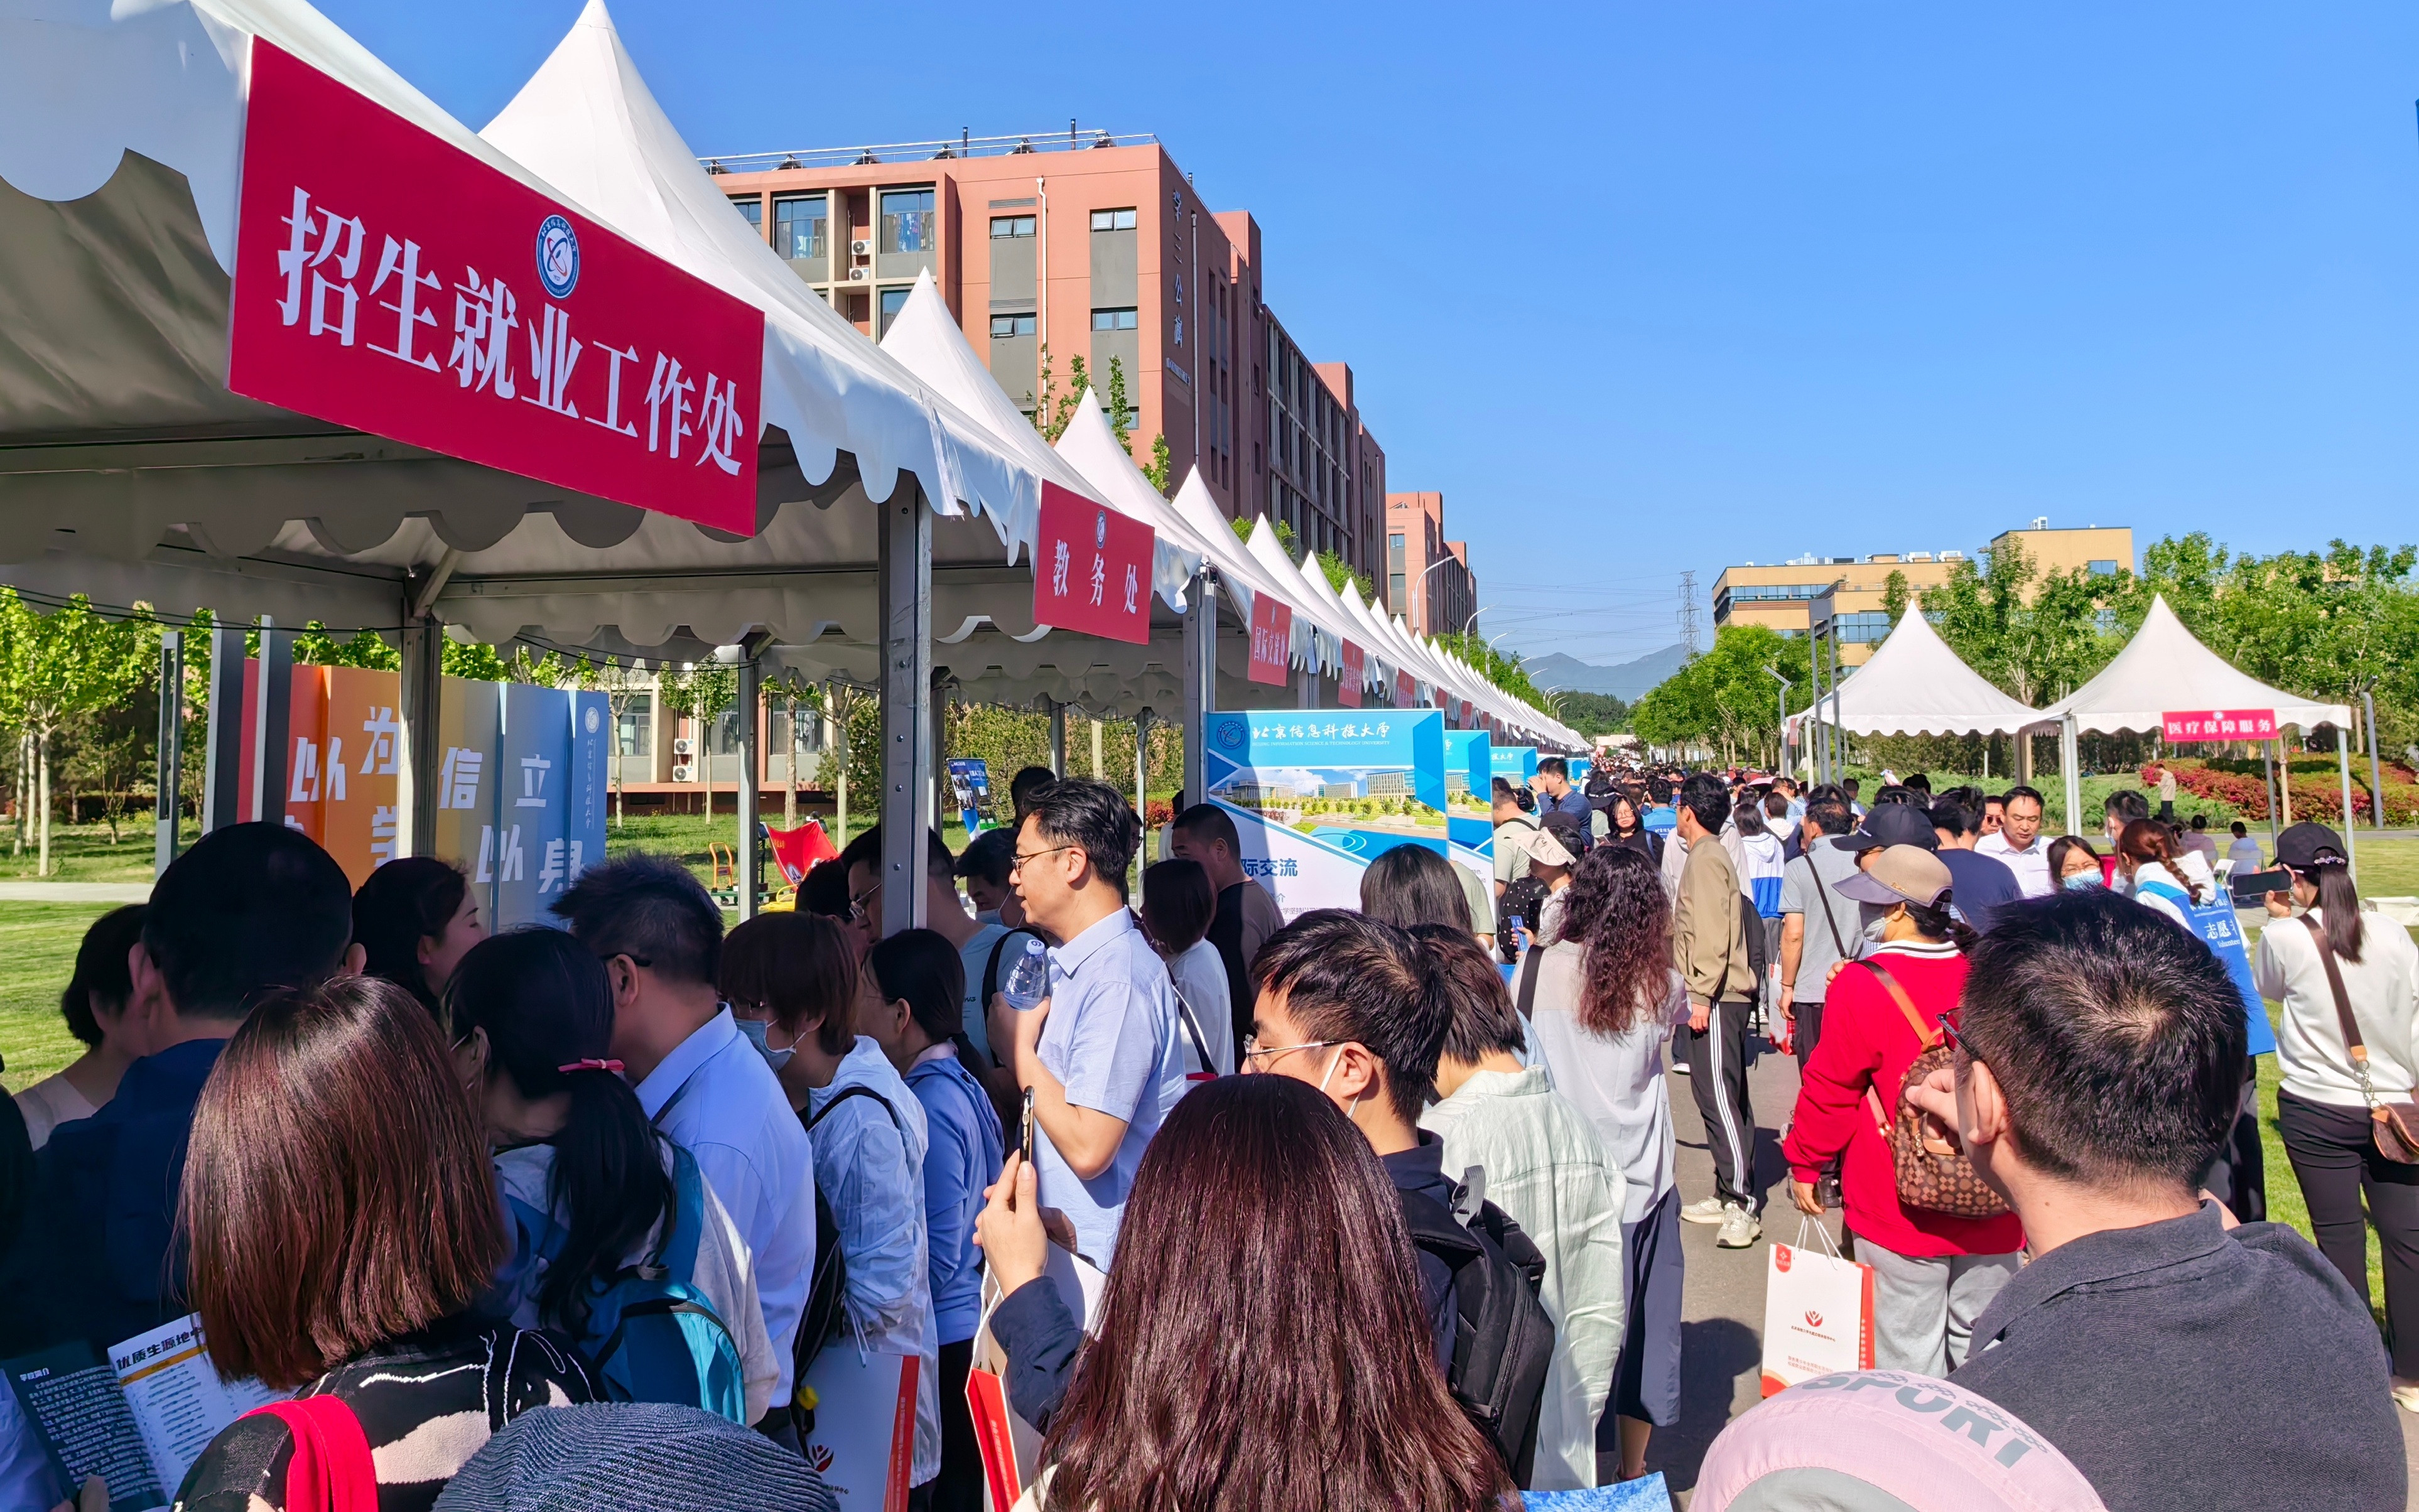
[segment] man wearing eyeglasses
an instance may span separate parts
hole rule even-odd
[[[1020,1087],[1032,1090],[1040,1202],[1064,1212],[1074,1228],[1078,1253],[1104,1271],[1111,1262],[1118,1222],[1144,1149],[1185,1087],[1174,989],[1166,967],[1142,934],[1126,904],[1125,877],[1140,840],[1141,825],[1126,799],[1105,782],[1071,778],[1038,791],[1020,827],[1009,881],[1029,923],[1065,943],[1050,952],[1050,995],[1040,1008],[1020,1011],[996,994],[990,1006],[993,1046],[1005,1055]]]

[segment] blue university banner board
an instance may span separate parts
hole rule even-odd
[[[1490,750],[1492,775],[1503,777],[1517,786],[1526,786],[1536,776],[1538,753],[1533,747],[1493,746]]]
[[[1359,908],[1361,875],[1374,857],[1402,844],[1420,844],[1491,878],[1491,862],[1448,839],[1447,733],[1441,710],[1265,711],[1210,713],[1205,727],[1206,791],[1235,820],[1244,871],[1266,885],[1287,919],[1319,907]]]
[[[1447,731],[1444,736],[1447,789],[1448,838],[1456,852],[1469,851],[1469,856],[1456,855],[1455,858],[1471,867],[1486,862],[1486,873],[1491,880],[1492,842],[1491,794],[1494,772],[1489,734],[1482,731]]]
[[[446,678],[440,693],[437,854],[462,863],[494,929],[559,922],[547,909],[583,869],[605,859],[609,744],[612,731],[608,694]]]

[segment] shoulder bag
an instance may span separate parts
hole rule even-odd
[[[1904,1089],[1952,1062],[1953,1051],[1936,1026],[1927,1026],[1903,985],[1877,960],[1859,961],[1903,1012],[1922,1047],[1900,1085],[1894,1118],[1886,1113],[1876,1091],[1869,1086],[1865,1097],[1879,1134],[1890,1149],[1901,1206],[1968,1219],[1993,1218],[2009,1211],[2004,1199],[1983,1182],[1962,1149],[1926,1130],[1926,1115],[1904,1097]]]
[[[2393,1103],[2381,1099],[2373,1086],[2366,1049],[2359,1032],[2337,961],[2320,923],[2305,912],[2299,919],[2307,930],[2324,970],[2355,1075],[2370,1111],[2373,1142],[2381,1157],[2402,1165],[2419,1165],[2419,1106],[2410,1102]]]

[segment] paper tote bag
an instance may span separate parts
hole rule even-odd
[[[823,1350],[808,1370],[805,1383],[814,1390],[815,1423],[804,1444],[805,1456],[846,1508],[906,1512],[913,1464],[920,1358],[858,1350],[843,1341]]]
[[[1766,1301],[1763,1339],[1762,1395],[1768,1397],[1802,1381],[1833,1373],[1872,1368],[1874,1293],[1872,1268],[1841,1257],[1819,1226],[1806,1225],[1820,1236],[1820,1247],[1807,1247],[1804,1227],[1797,1246],[1774,1242],[1768,1253]]]

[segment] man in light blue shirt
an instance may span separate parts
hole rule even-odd
[[[793,1345],[813,1267],[816,1232],[813,1170],[808,1135],[775,1076],[716,995],[723,924],[720,911],[687,870],[663,856],[633,856],[587,870],[551,907],[579,941],[604,961],[613,986],[616,1012],[610,1044],[647,1115],[674,1143],[689,1150],[745,1240],[753,1260],[760,1301],[778,1367],[767,1425],[786,1425],[794,1390]]]
[[[1019,1086],[1033,1090],[1040,1201],[1066,1213],[1075,1231],[1080,1253],[1104,1271],[1111,1263],[1118,1222],[1145,1148],[1186,1087],[1174,991],[1166,967],[1133,923],[1121,885],[1141,836],[1132,806],[1106,782],[1070,779],[1040,791],[1021,827],[1011,881],[1029,922],[1067,943],[1051,952],[1051,995],[1044,1007],[1022,1012],[994,998],[993,1045],[1006,1047]]]

